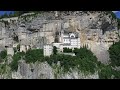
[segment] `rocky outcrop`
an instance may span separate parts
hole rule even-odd
[[[55,38],[55,34],[56,32],[60,32],[62,30],[67,30],[73,32],[78,32],[80,37],[80,41],[81,47],[85,46],[89,49],[97,56],[98,60],[105,64],[109,63],[109,55],[108,50],[111,45],[115,42],[119,41],[120,30],[118,30],[117,25],[117,20],[112,18],[111,14],[107,14],[106,12],[102,11],[54,11],[56,12],[53,11],[49,12],[43,12],[39,14],[26,15],[20,16],[16,22],[11,22],[7,23],[3,22],[0,22],[0,47],[1,45],[0,51],[4,50],[6,46],[9,47],[13,46],[14,44],[19,43],[21,46],[20,50],[26,51],[26,47],[35,48],[43,48],[44,43],[45,44],[50,44],[54,42]],[[67,73],[63,73],[62,69],[57,69],[60,68],[58,64],[55,68],[50,66],[47,62],[42,63],[38,62],[29,64],[25,63],[24,60],[19,62],[18,68],[17,72],[13,72],[11,73],[10,69],[4,74],[0,75],[0,78],[6,78],[27,79],[52,79],[56,78],[61,79],[69,79],[69,78],[73,79],[84,78],[99,78],[98,75],[97,70],[95,74],[84,75],[84,73],[80,72],[77,70],[70,70],[72,71]],[[9,57],[8,56],[9,61],[8,64],[13,60]],[[15,40],[15,37],[18,37],[17,40]],[[9,53],[11,53],[10,49],[9,51],[8,49]],[[9,71],[9,76],[8,74]]]
[[[86,75],[78,70],[72,70],[71,72],[65,73],[63,72],[61,68],[57,68],[60,66],[58,64],[56,67],[52,67],[46,62],[41,63],[39,62],[35,62],[34,64],[32,63],[28,64],[23,61],[20,61],[19,63],[17,72],[12,72],[12,78],[15,79],[99,79],[98,73],[96,72],[93,74],[88,74]],[[58,71],[60,72],[57,72]]]
[[[36,62],[33,64],[34,63],[28,64],[27,65],[24,61],[20,61],[18,67],[18,71],[17,72],[13,72],[12,74],[13,78],[20,79],[18,78],[27,79],[53,79],[54,77],[53,69],[49,66],[49,64],[45,62],[46,63],[42,63]]]

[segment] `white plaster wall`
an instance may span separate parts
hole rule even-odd
[[[12,48],[7,48],[7,55],[12,55],[13,57],[14,53],[14,49]]]
[[[26,52],[26,47],[24,45],[20,45],[20,52],[22,52],[22,51]]]

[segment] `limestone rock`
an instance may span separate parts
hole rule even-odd
[[[60,32],[62,30],[67,30],[71,32],[78,32],[80,36],[80,39],[81,47],[86,46],[97,56],[98,60],[102,62],[103,63],[109,63],[109,55],[108,50],[111,45],[115,42],[119,41],[120,30],[118,30],[117,25],[118,24],[116,19],[112,19],[112,16],[103,11],[55,11],[56,12],[52,11],[48,12],[43,12],[40,14],[25,14],[21,16],[16,18],[15,22],[11,22],[9,18],[8,19],[8,24],[5,23],[1,21],[0,24],[0,51],[1,51],[7,47],[10,47],[15,45],[16,44],[20,44],[20,52],[24,51],[25,52],[30,48],[34,49],[35,48],[43,48],[44,44],[51,44],[55,41],[56,32]],[[95,74],[86,76],[82,73],[80,71],[80,73],[76,70],[72,70],[72,72],[69,72],[65,74],[61,73],[57,74],[57,72],[58,65],[56,69],[55,69],[45,62],[43,63],[37,62],[33,64],[33,63],[28,64],[22,60],[19,63],[17,72],[11,72],[13,73],[9,75],[12,77],[8,77],[8,73],[6,73],[2,75],[0,75],[0,78],[7,78],[26,79],[51,79],[55,78],[62,79],[78,79],[82,78],[86,79],[89,78],[93,79],[91,78],[97,79],[98,77],[99,79],[97,71]],[[8,53],[9,54],[13,55],[13,50],[9,49],[7,49]],[[9,65],[12,60],[12,58],[8,57],[8,63]],[[14,41],[15,38],[19,40]],[[59,71],[61,71],[62,72],[63,71],[59,69]]]

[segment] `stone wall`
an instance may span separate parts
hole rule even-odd
[[[14,51],[13,47],[8,47],[7,50],[7,55],[12,55],[13,56],[14,55]]]

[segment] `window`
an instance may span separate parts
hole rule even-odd
[[[73,33],[69,36],[72,38],[75,38],[75,35]]]

